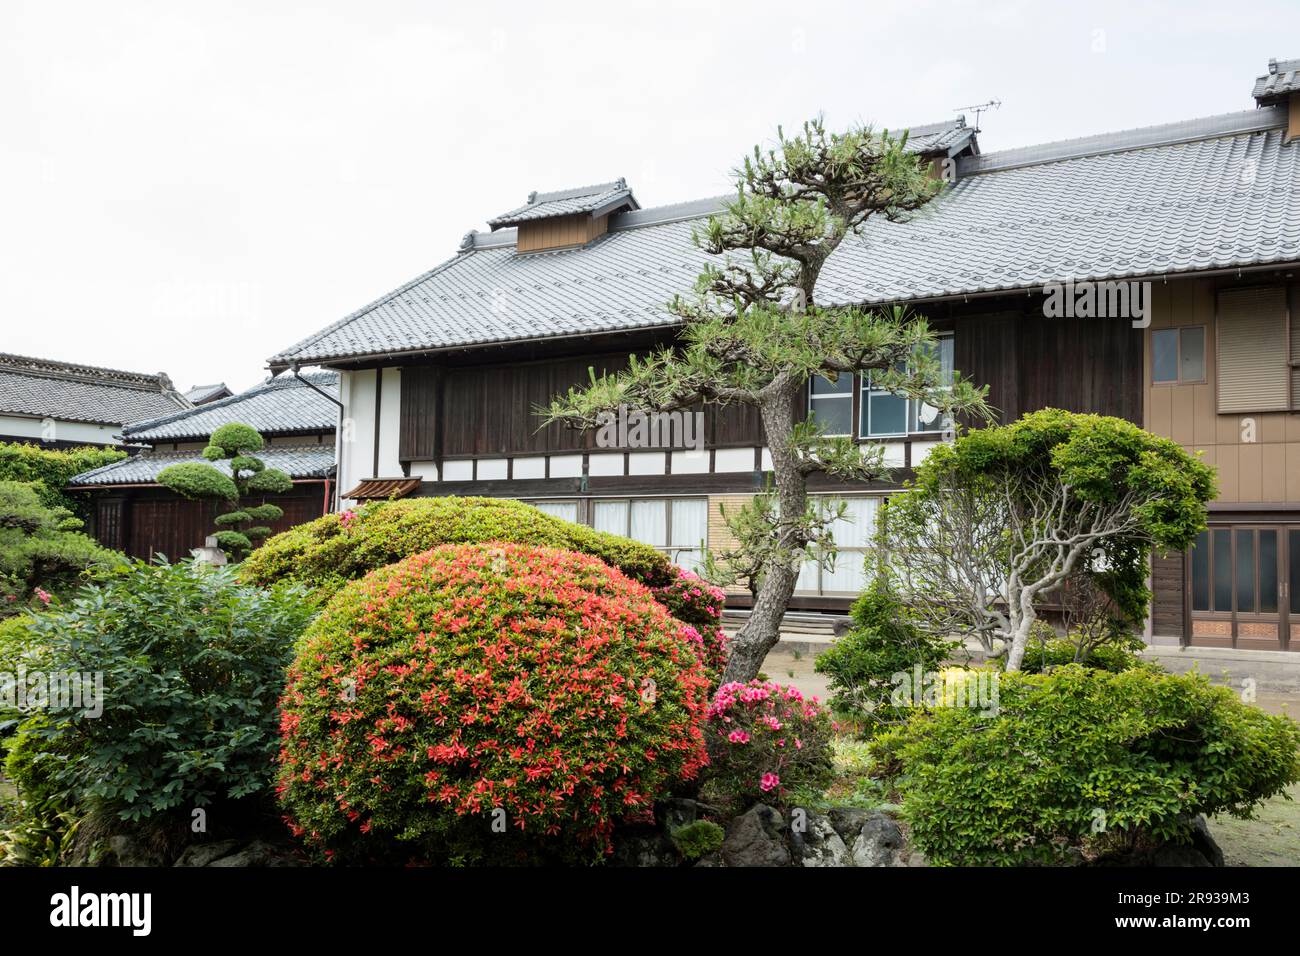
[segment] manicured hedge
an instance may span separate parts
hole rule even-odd
[[[654,800],[678,782],[693,778],[705,763],[702,726],[708,701],[706,677],[685,625],[671,617],[646,588],[595,558],[562,550],[519,544],[445,545],[381,569],[341,589],[301,640],[282,703],[281,797],[294,831],[331,860],[385,862],[529,862],[600,858],[610,850],[609,836],[617,820],[649,814]]]
[[[71,478],[83,472],[124,459],[127,455],[126,451],[88,446],[61,450],[45,449],[33,444],[0,442],[0,481],[39,482],[42,501],[49,507],[63,507],[84,517],[85,497],[66,494],[65,489]]]
[[[354,511],[328,515],[269,538],[241,564],[239,573],[245,581],[265,585],[285,580],[300,583],[327,598],[345,584],[371,571],[440,545],[497,541],[553,547],[593,555],[649,587],[672,585],[678,576],[673,564],[652,547],[557,518],[526,504],[508,499],[441,497],[374,503]]]
[[[1300,780],[1300,728],[1288,717],[1270,715],[1238,699],[1230,689],[1211,686],[1202,674],[1173,675],[1139,667],[1116,673],[1070,664],[1043,675],[1001,673],[996,716],[968,707],[938,707],[918,713],[905,725],[877,738],[872,748],[879,768],[895,782],[915,845],[935,864],[1012,865],[1059,862],[1074,852],[1093,859],[1111,852],[1187,838],[1195,814],[1247,816],[1255,805]]]

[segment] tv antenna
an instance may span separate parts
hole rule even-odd
[[[975,132],[980,132],[980,117],[983,112],[993,110],[999,108],[1002,104],[1000,100],[996,99],[992,99],[984,103],[956,108],[957,112],[968,111],[973,112],[975,116],[974,128]]]

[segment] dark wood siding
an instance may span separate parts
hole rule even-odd
[[[1184,573],[1185,563],[1182,551],[1169,554],[1155,554],[1152,559],[1152,589],[1153,595],[1152,622],[1153,634],[1160,636],[1176,636],[1181,638],[1184,633],[1184,600],[1185,590]]]
[[[215,502],[187,500],[161,490],[128,489],[125,498],[102,499],[98,508],[97,537],[106,546],[121,550],[133,557],[149,560],[160,553],[173,561],[188,557],[192,549],[202,546],[206,537],[215,531],[213,519],[225,506]],[[285,495],[246,500],[245,504],[270,503],[280,506],[285,512],[281,519],[269,525],[277,533],[322,515],[327,507],[322,483],[304,483]],[[117,502],[115,507],[118,532],[104,519],[113,499]]]
[[[954,364],[966,379],[989,386],[988,400],[1004,423],[1045,406],[1117,416],[1142,423],[1143,334],[1122,319],[1054,319],[1043,317],[1039,298],[1018,298],[936,308],[930,318],[935,330],[954,333]],[[403,370],[399,456],[404,462],[450,458],[532,455],[594,449],[596,434],[555,425],[540,428],[536,409],[562,393],[589,380],[589,371],[615,371],[626,366],[628,351],[607,352],[478,364],[408,367]],[[733,406],[706,408],[706,433],[711,447],[756,445],[763,442],[757,409]],[[556,342],[555,348],[573,348],[573,342]]]
[[[430,366],[420,367],[403,368],[401,379],[401,401],[399,444],[399,458],[404,461],[430,460],[438,456],[437,435],[438,388],[440,381],[440,369]]]

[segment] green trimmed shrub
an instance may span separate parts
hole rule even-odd
[[[1254,806],[1300,780],[1300,727],[1288,717],[1270,715],[1239,700],[1229,689],[1211,686],[1202,674],[1173,675],[1138,668],[1113,673],[1070,664],[1046,674],[1001,673],[998,714],[989,717],[967,707],[938,707],[917,713],[904,725],[879,736],[871,747],[878,768],[894,782],[914,843],[936,865],[1015,865],[1061,862],[1075,851],[1089,859],[1188,838],[1196,814],[1249,816]]]
[[[158,475],[158,482],[182,496],[193,499],[216,498],[231,502],[239,500],[239,493],[232,478],[210,466],[194,462],[183,462],[170,465],[160,471]]]
[[[561,548],[598,557],[648,587],[663,587],[677,582],[675,567],[655,548],[551,516],[530,505],[509,499],[438,497],[372,503],[357,510],[323,516],[267,539],[240,567],[240,576],[248,582],[265,585],[285,580],[301,584],[326,599],[347,583],[369,572],[440,545],[496,541]]]
[[[209,447],[220,449],[225,454],[221,457],[233,459],[262,449],[264,445],[263,437],[255,428],[242,423],[228,423],[215,429],[209,439]]]
[[[94,706],[49,708],[34,713],[19,727],[51,786],[70,794],[83,810],[98,809],[127,820],[142,820],[222,800],[269,798],[276,749],[277,701],[294,642],[312,616],[301,592],[288,586],[267,590],[238,583],[232,571],[187,563],[151,565],[135,561],[82,590],[75,600],[25,618],[28,672],[102,675],[102,715],[89,720],[83,714]]]
[[[911,675],[919,665],[921,673],[937,671],[961,645],[957,641],[943,639],[918,628],[911,613],[896,597],[880,585],[866,591],[854,602],[851,612],[853,627],[815,660],[815,671],[829,677],[831,704],[837,713],[860,724],[868,731],[906,719],[912,707],[897,705],[893,699],[899,673]]]
[[[380,569],[340,590],[301,639],[282,703],[281,798],[295,832],[331,860],[388,862],[536,862],[560,859],[600,859],[608,851],[615,822],[648,816],[656,797],[696,774],[706,761],[701,727],[707,703],[707,681],[685,627],[654,601],[647,589],[595,558],[562,550],[517,544],[445,545]]]
[[[213,432],[202,456],[209,462],[227,462],[229,475],[211,464],[183,463],[164,468],[158,475],[158,482],[185,497],[193,499],[215,499],[225,502],[229,510],[213,519],[219,530],[215,536],[218,544],[232,560],[239,561],[251,551],[255,543],[271,535],[271,530],[264,525],[244,526],[255,520],[274,521],[283,516],[280,506],[264,503],[251,507],[241,507],[241,500],[251,495],[282,494],[292,489],[292,478],[281,469],[269,468],[251,453],[264,447],[262,436],[250,426],[240,423],[227,423]]]

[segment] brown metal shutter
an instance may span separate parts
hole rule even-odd
[[[1278,286],[1223,291],[1219,294],[1217,327],[1218,413],[1276,411],[1289,410],[1291,371],[1289,365],[1290,344],[1288,340],[1286,296],[1284,287]]]

